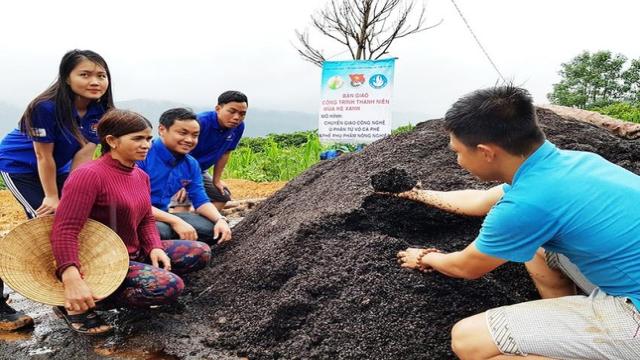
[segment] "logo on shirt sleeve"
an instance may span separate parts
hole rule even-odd
[[[181,180],[180,180],[182,187],[186,187],[188,185],[193,181],[189,179],[183,179]]]
[[[42,128],[31,128],[31,136],[36,137],[46,137],[47,135],[46,129]]]

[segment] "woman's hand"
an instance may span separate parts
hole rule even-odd
[[[59,203],[59,198],[56,196],[53,196],[49,197],[45,197],[42,202],[41,206],[37,209],[36,210],[36,214],[38,217],[55,213]]]
[[[219,239],[217,243],[218,244],[231,240],[232,235],[231,230],[227,222],[224,218],[219,218],[215,224],[214,229],[214,239]]]
[[[62,280],[64,287],[64,291],[65,301],[64,305],[67,311],[84,313],[84,312],[95,307],[95,301],[100,300],[100,298],[94,296],[91,290],[88,286],[75,266],[71,266],[64,271],[62,275]]]
[[[156,267],[160,267],[160,263],[162,263],[162,267],[164,270],[171,271],[171,261],[170,259],[162,249],[156,248],[150,252],[149,256],[152,266]]]

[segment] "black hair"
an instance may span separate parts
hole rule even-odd
[[[195,113],[191,109],[185,108],[172,108],[162,113],[159,119],[159,124],[163,126],[168,130],[176,121],[183,120],[194,120],[199,122]]]
[[[230,90],[222,93],[218,98],[218,105],[224,105],[231,102],[237,102],[241,103],[243,102],[248,104],[248,100],[246,95],[243,93],[239,91]]]
[[[97,130],[100,141],[102,154],[108,153],[111,149],[106,140],[107,135],[117,137],[153,128],[151,122],[143,116],[133,111],[113,109],[105,114],[98,123]]]
[[[528,155],[535,147],[543,142],[545,137],[539,126],[532,98],[527,90],[511,85],[507,85],[477,90],[464,96],[455,102],[445,114],[445,129],[451,133],[468,147],[474,147],[482,143],[494,143],[513,155]]]
[[[86,142],[73,115],[75,95],[67,81],[70,74],[77,65],[84,60],[88,60],[104,68],[106,73],[109,84],[105,93],[98,101],[105,112],[114,108],[114,104],[112,95],[111,76],[107,63],[100,55],[90,50],[80,50],[76,49],[67,52],[61,60],[59,67],[58,76],[56,80],[52,85],[30,102],[22,116],[20,122],[20,129],[24,133],[32,136],[32,117],[34,109],[43,101],[51,100],[55,102],[55,118],[56,124],[59,128],[68,130],[78,142],[82,144]]]

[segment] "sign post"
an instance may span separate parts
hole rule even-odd
[[[382,60],[328,61],[323,62],[322,79],[322,86],[318,128],[320,141],[324,143],[370,143],[390,134],[392,117],[391,102],[395,58]]]

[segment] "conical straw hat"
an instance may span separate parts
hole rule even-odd
[[[55,275],[56,265],[52,252],[50,237],[54,216],[47,216],[33,219],[19,225],[0,240],[0,278],[13,289],[25,297],[38,302],[51,305],[64,305],[64,290],[62,282]],[[113,293],[123,281],[127,273],[129,259],[127,249],[123,242],[115,232],[108,227],[97,221],[89,219],[78,236],[79,244],[79,260],[85,281],[96,297],[103,298]]]

